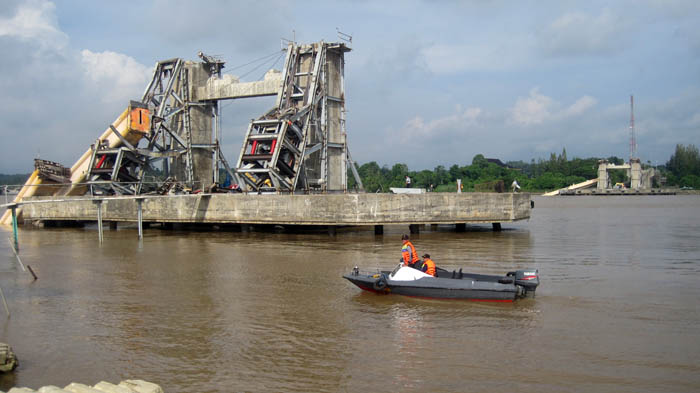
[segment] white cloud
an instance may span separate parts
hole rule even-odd
[[[97,53],[86,49],[81,52],[81,64],[85,73],[84,77],[93,93],[99,93],[100,99],[104,102],[126,101],[130,99],[141,99],[134,94],[141,94],[147,83],[152,73],[152,69],[141,64],[131,57],[126,55],[110,51],[99,52]]]
[[[542,95],[537,87],[530,90],[529,97],[517,99],[515,104],[511,111],[510,123],[517,125],[526,127],[534,125],[538,125],[548,121],[557,121],[580,115],[597,104],[597,100],[590,96],[583,96],[569,106],[563,109],[559,109],[561,105],[550,97]]]
[[[49,1],[26,0],[18,3],[16,7],[4,11],[6,16],[0,16],[0,41],[3,52],[3,61],[0,67],[0,115],[4,125],[0,125],[0,133],[15,138],[16,144],[0,145],[0,171],[23,172],[31,168],[33,158],[40,151],[43,158],[69,165],[75,160],[104,129],[128,104],[128,99],[139,99],[152,71],[129,56],[111,51],[95,52],[73,48],[67,34],[60,29],[56,16],[56,7]],[[67,134],[73,135],[68,139],[64,139]],[[77,118],[81,119],[80,124],[75,123]]]
[[[565,117],[576,116],[580,115],[597,104],[597,100],[594,98],[586,95],[577,100],[576,102],[564,110],[561,114]]]
[[[56,19],[54,14],[55,6],[52,2],[41,0],[32,0],[19,5],[16,13],[13,17],[0,19],[0,36],[12,37],[27,41],[31,40],[37,42],[42,50],[48,49],[52,49],[57,51],[64,48],[68,43],[68,36],[58,28]]]
[[[518,98],[512,111],[512,122],[518,125],[527,126],[540,124],[551,117],[551,109],[553,100],[550,97],[540,94],[538,88],[533,88],[530,92],[529,98]]]
[[[403,140],[407,140],[429,138],[438,135],[445,134],[448,132],[463,132],[466,128],[476,126],[482,113],[482,109],[470,107],[462,110],[461,106],[457,105],[455,113],[450,115],[432,120],[426,123],[422,117],[418,116],[412,119],[408,120],[400,132]]]

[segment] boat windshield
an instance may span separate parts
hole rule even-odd
[[[389,275],[393,277],[396,273],[402,266],[402,263],[399,263],[395,268]]]
[[[412,281],[420,279],[426,277],[430,278],[434,278],[434,277],[414,268],[403,266],[399,266],[401,267],[390,275],[391,280],[404,281]]]

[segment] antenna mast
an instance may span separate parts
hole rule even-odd
[[[629,158],[631,163],[631,159],[637,158],[637,146],[635,129],[634,124],[634,107],[633,94],[630,97],[630,106],[631,110],[630,115],[630,124],[629,128],[630,138],[629,146],[630,150],[630,154]]]

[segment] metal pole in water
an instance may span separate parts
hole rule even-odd
[[[2,296],[2,300],[8,317],[10,316],[10,312],[8,306],[3,292],[1,288],[0,289],[0,295]]]
[[[17,218],[16,209],[17,205],[15,203],[14,205],[10,207],[12,212],[13,236],[14,240],[15,249],[18,253],[19,250],[18,241],[18,235]]]
[[[103,236],[102,219],[102,215],[101,208],[102,202],[101,200],[97,200],[93,202],[96,203],[97,207],[97,216],[98,224],[97,222],[98,227],[99,241],[101,244],[103,241]]]
[[[141,239],[143,238],[142,223],[142,204],[143,200],[142,198],[138,198],[137,200],[136,198],[138,209],[138,238]]]
[[[21,259],[18,254],[18,252],[12,242],[11,239],[8,238],[8,242],[9,241],[13,251],[15,255],[17,260],[21,267],[23,271],[26,271],[25,267],[21,260]]]

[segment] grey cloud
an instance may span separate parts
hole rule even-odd
[[[269,47],[271,42],[278,43],[283,36],[291,36],[291,30],[295,23],[291,10],[291,4],[283,1],[241,1],[233,2],[222,0],[214,0],[201,3],[182,0],[170,1],[158,0],[153,3],[150,19],[156,32],[160,33],[160,39],[174,45],[193,44],[204,48],[212,44],[219,45],[223,41],[229,50],[234,53],[256,53],[260,47]]]
[[[596,14],[578,11],[564,13],[536,33],[539,49],[548,56],[561,57],[588,55],[605,55],[610,54],[624,47],[626,37],[627,21],[606,7]]]

